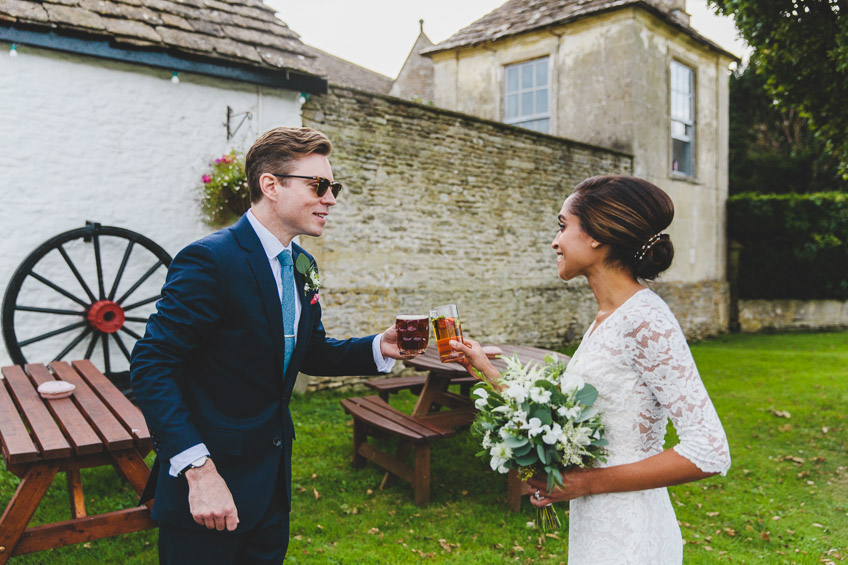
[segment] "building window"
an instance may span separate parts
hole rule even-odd
[[[550,123],[550,117],[549,60],[548,56],[538,59],[511,65],[505,66],[504,122],[544,133],[549,133]]]
[[[694,69],[675,61],[671,61],[671,130],[672,152],[672,171],[689,176],[694,177],[694,84]]]

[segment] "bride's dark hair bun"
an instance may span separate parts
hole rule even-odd
[[[622,175],[608,175],[588,178],[576,186],[569,210],[579,218],[583,231],[598,242],[609,246],[608,262],[622,269],[628,270],[637,278],[652,280],[670,267],[674,256],[674,246],[668,234],[663,232],[670,224],[674,215],[674,206],[669,196],[662,190],[648,181],[634,177]]]
[[[674,246],[670,238],[666,233],[661,238],[648,249],[640,259],[634,260],[634,274],[639,278],[647,280],[653,280],[661,273],[666,270],[671,266],[674,255]]]

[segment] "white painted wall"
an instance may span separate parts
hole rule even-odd
[[[180,84],[173,84],[168,71],[21,46],[18,57],[8,57],[9,45],[0,43],[0,264],[0,294],[4,292],[17,266],[42,242],[62,232],[84,226],[86,219],[136,231],[152,239],[173,256],[185,245],[211,231],[201,222],[199,207],[201,177],[211,161],[233,148],[245,152],[257,136],[273,126],[301,126],[299,93],[180,72]],[[74,322],[43,314],[25,314],[15,323],[19,341]],[[74,303],[32,279],[26,288],[26,304],[66,309]],[[56,251],[40,272],[64,288],[76,288],[80,297],[85,295]],[[23,349],[29,361],[47,361],[79,332],[70,332]],[[104,242],[104,263],[108,288],[122,257],[124,241]],[[227,141],[225,125],[228,104],[237,113],[251,110],[254,119],[245,122],[234,139]],[[140,277],[152,263],[152,257],[133,252],[122,289]],[[69,250],[74,262],[93,272],[93,252],[88,244]],[[165,280],[162,269],[133,297],[144,298]],[[4,344],[0,345],[0,366],[11,362]],[[135,313],[146,317],[152,305]],[[112,357],[124,358],[116,348]],[[142,334],[143,323],[133,328]]]

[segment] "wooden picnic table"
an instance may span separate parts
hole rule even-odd
[[[156,527],[157,523],[150,518],[151,501],[148,505],[91,516],[86,513],[80,469],[108,465],[113,465],[140,495],[150,472],[143,459],[153,445],[142,413],[89,360],[77,361],[2,367],[0,383],[0,444],[6,469],[22,479],[0,520],[0,565],[14,556]],[[55,476],[59,471],[66,474],[71,520],[26,528]],[[59,399],[43,399],[36,390],[38,385],[49,380],[64,380],[76,386],[71,397]]]
[[[456,428],[470,425],[475,418],[476,408],[468,393],[475,379],[471,378],[464,367],[457,363],[441,363],[435,344],[431,343],[422,355],[404,361],[405,365],[427,373],[424,377],[398,377],[373,380],[366,384],[378,391],[380,396],[346,399],[341,401],[342,407],[354,417],[353,467],[358,468],[364,467],[366,458],[387,470],[380,488],[396,475],[413,485],[416,505],[426,504],[430,497],[430,443],[439,439],[453,436]],[[492,359],[493,366],[502,371],[507,367],[504,358],[516,354],[523,363],[534,361],[542,362],[547,354],[567,361],[569,357],[553,351],[524,346],[496,344],[503,352],[501,358]],[[421,392],[411,415],[402,413],[388,405],[388,394],[403,389]],[[375,430],[398,437],[400,441],[394,455],[383,452],[367,441],[369,435],[375,435]],[[519,511],[521,502],[521,484],[515,472],[511,471],[508,477],[507,503],[512,510]],[[460,384],[461,394],[447,390],[451,384]],[[415,448],[412,466],[404,461]]]

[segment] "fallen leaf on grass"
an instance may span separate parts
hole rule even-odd
[[[817,463],[821,463],[826,462],[826,458],[821,456],[816,456],[812,458],[811,457],[811,461]]]
[[[787,411],[778,410],[772,407],[768,410],[775,416],[781,418],[787,418],[787,419],[791,418],[791,413]]]
[[[812,526],[815,527],[820,528],[824,528],[824,526],[822,524],[818,523],[812,523]]]
[[[719,515],[719,512],[708,512],[705,514],[709,517],[715,517]]]
[[[315,498],[315,500],[319,500],[320,496],[319,491],[318,493],[317,489],[313,489],[313,493]]]
[[[729,536],[731,537],[735,537],[736,533],[732,528],[726,527],[725,527],[723,531]]]
[[[456,548],[456,544],[453,544],[449,543],[444,539],[440,539],[438,540],[440,545],[446,552],[450,553],[455,546]]]
[[[799,464],[799,465],[804,463],[805,461],[804,459],[799,457],[787,455],[786,455],[782,458],[787,461],[791,461],[794,463]]]
[[[375,534],[379,533],[379,528],[373,527],[366,533],[374,535]]]
[[[765,531],[764,530],[761,534],[761,538],[768,542],[770,541],[770,536],[769,532]]]
[[[780,432],[787,432],[792,430],[792,425],[788,423],[777,427]]]

